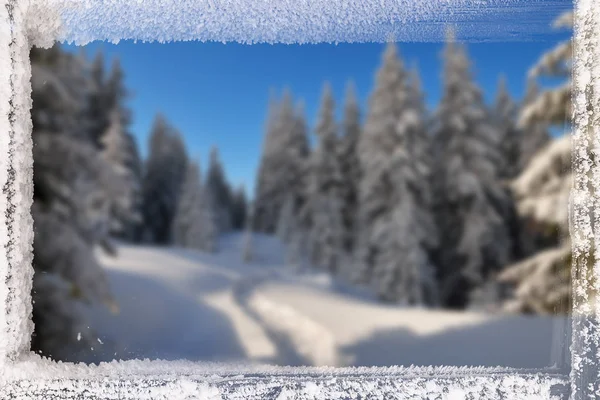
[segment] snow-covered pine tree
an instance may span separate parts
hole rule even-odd
[[[433,259],[433,253],[439,245],[439,234],[433,213],[433,143],[430,130],[430,124],[431,120],[425,105],[425,96],[422,90],[418,67],[416,63],[408,73],[408,100],[418,116],[419,124],[407,132],[407,145],[412,155],[412,163],[416,177],[412,185],[413,193],[420,210],[418,214],[420,228],[422,232],[420,235],[423,247],[427,253],[429,258]]]
[[[525,170],[512,184],[517,201],[519,214],[525,223],[525,236],[531,240],[527,244],[531,256],[509,267],[499,276],[499,280],[513,285],[512,297],[504,303],[504,310],[516,312],[553,313],[569,313],[571,305],[571,270],[572,260],[568,218],[569,198],[573,182],[573,174],[571,164],[571,138],[567,134],[551,141],[531,157]],[[537,134],[550,126],[571,127],[571,106],[572,40],[566,40],[545,54],[530,71],[529,80],[547,77],[564,80],[562,85],[539,92],[533,89],[521,111],[519,123],[527,134]],[[573,12],[569,11],[558,17],[555,22],[555,27],[573,29]],[[536,125],[540,132],[532,131]]]
[[[524,171],[533,157],[542,149],[547,145],[550,140],[548,129],[548,123],[542,120],[530,119],[532,120],[522,121],[521,126],[522,136],[520,150],[519,171]],[[528,109],[529,106],[534,103],[539,95],[539,90],[537,82],[535,78],[529,78],[527,81],[526,93],[520,108],[520,113]]]
[[[200,208],[202,213],[201,216],[203,250],[209,252],[214,252],[218,251],[218,238],[220,233],[218,224],[217,213],[214,207],[215,203],[214,197],[209,186],[205,183],[202,187],[201,204]]]
[[[141,186],[142,172],[142,165],[135,139],[129,131],[129,127],[131,123],[131,113],[124,103],[129,94],[124,85],[124,75],[119,60],[115,59],[106,83],[106,94],[110,112],[109,117],[109,124],[106,131],[100,140],[103,147],[103,155],[115,169],[118,175],[122,177],[125,183],[125,190],[122,196],[115,202],[121,206],[112,210],[113,218],[112,234],[128,240],[134,240],[142,220],[141,210],[142,202]]]
[[[443,95],[435,115],[434,128],[434,194],[437,224],[440,234],[440,246],[437,255],[438,275],[441,299],[444,305],[453,308],[467,307],[472,290],[486,281],[491,275],[509,262],[512,246],[510,234],[504,220],[512,200],[498,179],[502,158],[499,152],[499,134],[490,123],[490,112],[485,108],[480,90],[473,81],[468,57],[465,48],[455,42],[453,31],[449,30],[447,43],[444,54]]]
[[[224,170],[219,157],[218,148],[215,146],[211,149],[206,181],[207,190],[211,193],[211,197],[214,202],[212,206],[216,220],[216,226],[219,232],[229,232],[232,228],[232,217],[233,205],[232,192],[226,178]]]
[[[128,169],[133,181],[133,186],[130,190],[129,194],[132,200],[131,205],[131,215],[126,220],[125,236],[129,241],[138,242],[141,240],[141,234],[143,227],[143,204],[142,181],[144,172],[143,167],[143,162],[139,150],[137,142],[133,134],[129,133],[125,136],[129,157]]]
[[[140,184],[137,166],[139,159],[134,158],[137,152],[133,152],[134,147],[130,138],[124,130],[120,111],[116,109],[111,113],[110,122],[108,128],[100,140],[103,147],[101,154],[110,166],[120,178],[122,187],[121,194],[114,202],[115,206],[111,211],[111,225],[110,230],[112,235],[127,239],[131,239],[133,235],[133,226],[139,222],[141,218],[139,207],[140,199],[139,200]]]
[[[273,98],[270,103],[267,121],[266,134],[257,180],[255,199],[255,213],[254,226],[257,232],[275,233],[279,216],[286,196],[292,194],[301,202],[304,183],[305,165],[309,152],[305,121],[302,111],[294,108],[292,97],[289,90],[285,90],[281,104],[277,104]]]
[[[423,121],[422,127],[420,132],[415,131],[409,138],[410,142],[410,146],[414,148],[416,152],[415,159],[420,163],[417,169],[423,175],[423,179],[427,181],[430,177],[432,173],[431,169],[432,159],[432,145],[429,130],[428,132],[429,118],[425,105],[425,97],[422,88],[421,81],[417,64],[414,62],[414,66],[407,72],[408,76],[408,93],[409,101],[419,116],[419,120]]]
[[[86,130],[93,143],[101,148],[101,138],[110,123],[110,114],[112,107],[107,91],[106,79],[105,62],[103,53],[99,51],[96,55],[89,68],[89,78],[86,82],[89,100],[86,104],[84,113],[86,114]],[[82,61],[85,60],[83,53],[78,56]]]
[[[308,209],[295,210],[295,206],[294,197],[291,195],[286,197],[280,213],[276,232],[278,236],[284,244],[284,265],[294,271],[299,272],[302,268],[309,255],[313,252],[309,244],[312,232],[309,228],[310,217]]]
[[[274,185],[271,166],[276,164],[275,142],[277,141],[276,127],[279,114],[279,105],[273,92],[271,92],[269,99],[265,128],[265,136],[263,144],[261,159],[256,178],[255,192],[254,215],[252,219],[253,229],[258,232],[264,232],[273,233],[276,228],[273,221],[277,215],[274,204],[271,200],[270,194],[273,190]]]
[[[32,66],[33,129],[34,185],[34,202],[31,210],[34,221],[33,266],[35,271],[33,283],[33,319],[35,327],[31,345],[32,350],[59,360],[96,362],[104,360],[98,355],[85,354],[96,337],[91,335],[80,306],[82,302],[103,302],[115,312],[118,308],[111,295],[105,273],[94,257],[94,247],[106,243],[108,231],[109,212],[117,178],[100,155],[90,133],[91,121],[87,112],[91,94],[87,66],[82,58],[63,52],[58,45],[47,50],[32,49],[30,55]],[[84,333],[82,341],[76,340],[79,332]]]
[[[126,190],[134,184],[132,177],[128,176],[128,172],[124,165],[124,160],[126,156],[126,150],[127,144],[125,136],[123,133],[123,128],[120,114],[118,110],[113,110],[110,115],[108,128],[100,140],[102,147],[101,154],[106,161],[120,178],[124,187],[123,193],[128,194]],[[117,208],[116,212],[130,208],[133,202],[129,196],[125,196],[116,200]],[[116,215],[111,221],[111,231],[116,232],[120,232],[124,229],[123,222]]]
[[[146,161],[145,173],[142,183],[143,202],[144,236],[145,241],[158,244],[171,244],[172,223],[176,210],[187,164],[187,156],[185,146],[179,134],[166,120],[162,115],[158,115],[155,119],[150,139],[149,157]]]
[[[305,104],[303,100],[299,100],[295,106],[293,134],[290,143],[295,148],[295,152],[291,153],[295,156],[295,162],[290,170],[295,172],[295,179],[292,181],[293,189],[287,193],[282,198],[284,203],[289,196],[292,200],[292,213],[294,218],[292,219],[294,234],[292,240],[297,242],[296,246],[299,252],[310,253],[308,247],[308,240],[309,234],[312,224],[310,213],[302,213],[308,200],[308,187],[310,176],[310,157],[311,153],[308,142],[308,131],[305,114]]]
[[[514,178],[521,172],[519,169],[521,157],[520,152],[521,147],[522,133],[517,127],[517,114],[518,110],[516,105],[508,92],[506,78],[502,75],[497,85],[498,87],[494,107],[494,118],[500,137],[502,164],[501,168],[499,172],[499,177],[506,180]]]
[[[212,251],[213,246],[210,231],[208,235],[205,230],[211,231],[212,219],[205,220],[206,213],[203,211],[201,177],[198,162],[189,162],[187,168],[185,179],[183,183],[177,209],[172,226],[173,231],[172,235],[174,244],[182,247],[208,251]],[[205,243],[207,238],[209,243]]]
[[[434,270],[424,245],[426,241],[424,226],[432,226],[430,213],[418,201],[422,175],[419,171],[417,160],[413,159],[413,149],[417,136],[424,133],[420,110],[415,105],[408,82],[408,74],[399,58],[396,45],[389,42],[383,56],[382,65],[377,73],[375,89],[370,98],[367,118],[358,146],[362,172],[359,195],[360,219],[360,241],[357,250],[357,272],[359,281],[371,282],[381,299],[408,304],[435,304],[437,300]]]
[[[522,172],[522,153],[524,135],[522,130],[517,127],[518,108],[508,92],[507,83],[505,76],[501,76],[498,83],[498,87],[493,112],[494,124],[499,133],[501,162],[499,173],[499,178],[504,186],[508,183]],[[512,261],[523,257],[522,229],[515,206],[514,197],[509,189],[511,201],[507,203],[504,218],[512,242],[509,260]],[[496,284],[496,279],[492,280],[478,288],[471,305],[477,307],[496,308],[498,303],[503,300],[505,290]]]
[[[99,51],[90,65],[83,52],[76,57],[86,68],[85,78],[78,81],[87,93],[87,101],[82,112],[86,116],[79,128],[87,134],[94,145],[100,149],[105,149],[104,155],[123,182],[117,198],[113,200],[111,230],[111,234],[123,238],[132,239],[135,226],[141,219],[139,207],[141,202],[140,189],[141,164],[134,139],[127,129],[130,123],[130,113],[124,104],[127,94],[123,81],[123,73],[116,58],[110,76],[106,76],[104,55]]]
[[[512,312],[545,313],[568,312],[570,305],[570,296],[571,246],[568,236],[568,205],[572,186],[571,155],[571,139],[568,134],[552,141],[534,156],[523,173],[513,181],[512,186],[516,197],[519,214],[523,220],[525,228],[524,237],[528,239],[527,246],[529,257],[507,267],[499,277],[499,281],[511,284],[513,288],[510,298],[503,303],[504,310]]]
[[[522,110],[519,121],[520,125],[525,126],[530,122],[537,121],[544,121],[549,124],[561,126],[570,120],[572,114],[571,89],[573,41],[569,39],[558,45],[553,49],[545,54],[529,72],[529,78],[536,79],[542,77],[557,79],[561,79],[565,82],[559,87],[546,90],[538,94],[535,99],[531,101],[529,105]],[[554,24],[555,28],[560,29],[564,28],[571,30],[573,26],[573,12],[569,11],[557,18]]]
[[[340,170],[342,174],[344,239],[343,246],[345,253],[351,254],[355,243],[357,234],[356,227],[358,208],[358,189],[361,177],[361,171],[359,158],[357,148],[361,130],[360,113],[359,107],[353,83],[348,83],[346,91],[342,137],[339,141],[339,148]]]
[[[279,238],[284,244],[288,244],[293,233],[294,228],[299,228],[294,226],[294,219],[297,217],[294,213],[294,200],[293,196],[287,196],[281,209],[279,215],[277,226],[276,233]]]
[[[232,226],[234,230],[240,231],[244,229],[247,220],[248,206],[248,202],[246,196],[246,190],[244,185],[240,185],[233,193],[232,210]]]
[[[343,180],[338,155],[338,129],[335,119],[335,105],[330,85],[326,84],[323,91],[321,107],[315,133],[318,141],[315,149],[310,156],[306,192],[306,202],[302,211],[303,214],[309,214],[311,223],[309,237],[311,241],[310,248],[312,252],[309,256],[313,264],[335,273],[338,267],[339,258],[342,252],[345,235],[343,220]]]

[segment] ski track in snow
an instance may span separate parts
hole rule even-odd
[[[245,265],[239,261],[239,242],[229,239],[220,245],[230,251],[209,255],[183,249],[159,249],[146,247],[122,246],[120,254],[116,259],[100,255],[101,260],[115,283],[123,279],[120,274],[124,272],[136,274],[141,277],[150,278],[157,284],[172,288],[211,308],[227,318],[244,352],[244,358],[261,363],[295,366],[311,365],[318,366],[343,366],[342,362],[338,359],[335,338],[327,329],[302,315],[290,307],[273,302],[255,291],[256,286],[270,280],[278,280],[282,274],[277,273],[281,266],[280,260],[269,260],[269,255],[257,252],[258,259],[267,266]],[[128,356],[118,355],[125,358],[142,357],[175,359],[183,351],[169,351],[155,348],[167,343],[148,330],[153,328],[148,321],[125,321],[133,312],[128,312],[115,325],[108,322],[106,313],[95,309],[94,316],[101,331],[106,335],[123,339],[122,347],[129,349]],[[194,346],[212,346],[204,339],[216,339],[193,328],[187,332],[170,331],[176,341]],[[123,294],[123,290],[118,290],[121,294],[121,304],[136,298],[138,306],[149,301],[146,297],[153,297],[152,302],[157,302],[155,291],[127,291],[127,299]],[[168,307],[161,309],[155,306],[153,314],[169,313]],[[160,317],[152,319],[159,327],[164,319]],[[188,315],[190,325],[194,327],[194,316]],[[212,262],[220,265],[207,264],[207,258]],[[173,304],[166,298],[167,305]],[[175,310],[169,312],[177,314]]]
[[[289,366],[291,361],[298,366],[304,365],[321,366],[343,366],[343,362],[339,359],[335,337],[325,326],[317,323],[293,308],[281,303],[271,301],[268,297],[258,293],[255,289],[259,285],[271,280],[277,280],[277,274],[264,274],[240,280],[233,290],[240,306],[261,323],[270,336],[280,349],[282,358],[275,361],[280,364],[285,363]]]

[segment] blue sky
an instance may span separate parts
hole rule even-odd
[[[209,150],[212,145],[218,146],[229,179],[234,185],[243,184],[252,192],[263,140],[265,118],[270,89],[280,90],[288,86],[296,99],[304,100],[308,123],[313,127],[324,81],[330,81],[341,113],[346,84],[350,79],[354,82],[364,113],[367,100],[373,86],[374,76],[380,62],[384,44],[252,45],[192,42],[158,43],[136,43],[124,41],[116,45],[103,42],[95,42],[85,46],[90,57],[98,50],[104,51],[108,65],[114,57],[119,57],[126,75],[124,81],[133,94],[128,103],[133,112],[134,121],[131,129],[137,140],[142,156],[146,156],[148,138],[153,120],[157,112],[161,112],[184,136],[190,156],[199,157],[205,170]],[[503,74],[507,77],[509,91],[517,100],[523,96],[526,72],[546,50],[568,37],[568,33],[552,33],[536,42],[468,43],[467,48],[473,62],[475,78],[484,92],[487,102],[493,101],[499,76]],[[428,106],[432,107],[439,101],[441,84],[441,43],[399,43],[400,55],[409,67],[416,61],[419,68]]]

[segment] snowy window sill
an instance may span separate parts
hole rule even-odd
[[[135,361],[106,364],[96,368],[80,366],[54,365],[44,369],[38,360],[21,364],[14,369],[29,376],[36,375],[40,378],[15,380],[2,387],[4,398],[22,399],[35,398],[71,399],[81,396],[91,399],[324,399],[366,398],[401,399],[566,399],[570,391],[569,378],[556,372],[477,368],[367,368],[345,369],[291,368],[249,369],[251,368],[214,366],[182,362]]]
[[[257,368],[210,365],[187,362],[135,361],[109,363],[98,366],[53,363],[29,352],[31,332],[32,222],[30,211],[32,192],[30,65],[28,58],[30,45],[49,46],[57,39],[72,40],[82,44],[95,39],[187,40],[193,38],[211,40],[261,42],[385,40],[386,33],[381,25],[388,10],[383,2],[369,0],[349,6],[344,1],[332,2],[315,1],[316,6],[307,7],[304,3],[285,3],[285,7],[275,7],[278,2],[264,2],[212,0],[180,3],[180,8],[171,6],[172,14],[157,19],[153,11],[164,10],[167,3],[155,0],[134,3],[125,1],[99,2],[80,0],[71,3],[68,13],[59,15],[67,3],[62,0],[21,1],[3,0],[0,16],[0,132],[9,132],[0,136],[0,207],[6,221],[0,228],[0,237],[6,250],[0,254],[0,292],[6,311],[0,314],[0,397],[15,399],[49,398],[134,399],[260,398],[331,399],[341,398],[456,399],[512,399],[587,398],[598,394],[600,384],[591,377],[597,376],[597,360],[592,347],[599,335],[593,319],[576,319],[573,324],[572,371],[552,369],[534,371],[463,367],[321,369],[315,368]],[[586,90],[595,85],[600,75],[592,60],[600,54],[600,33],[596,25],[600,15],[592,0],[579,0],[576,5],[575,107],[574,143],[580,150],[584,144],[583,135],[589,124],[600,119],[599,99],[593,98],[594,109],[589,115],[586,109]],[[589,220],[576,217],[596,194],[588,191],[586,184],[578,181],[572,192],[574,252],[582,261],[574,267],[577,272],[590,249],[594,233]],[[441,5],[434,1],[416,2],[423,17],[470,3],[458,0]],[[585,313],[587,279],[575,278],[575,314]],[[415,37],[402,30],[405,40],[433,38],[437,33],[423,25]],[[574,160],[576,174],[583,176],[592,165],[584,154]],[[330,24],[337,14],[345,26],[356,26],[356,32],[337,29]],[[279,15],[271,29],[260,30],[267,14]],[[149,22],[146,27],[131,25],[138,13]],[[414,10],[397,11],[397,20],[408,17]],[[488,28],[475,24],[472,33],[476,36]],[[66,34],[62,29],[64,18],[71,30]],[[522,5],[523,1],[511,0],[508,5]]]

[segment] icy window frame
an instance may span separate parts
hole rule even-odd
[[[0,314],[0,397],[15,399],[49,398],[58,399],[90,398],[97,399],[115,399],[284,398],[307,399],[311,398],[460,399],[466,398],[509,399],[589,398],[600,395],[598,375],[600,333],[597,329],[599,304],[590,311],[587,291],[592,285],[580,272],[588,262],[591,246],[600,243],[600,227],[593,225],[585,210],[590,204],[600,211],[600,163],[593,164],[585,147],[590,145],[595,153],[600,150],[600,10],[594,10],[594,0],[575,1],[575,43],[573,89],[574,98],[573,166],[576,176],[572,192],[571,225],[574,259],[572,270],[574,294],[570,371],[560,367],[537,370],[471,367],[305,368],[249,367],[205,364],[182,361],[169,362],[144,360],[108,363],[97,366],[52,362],[29,351],[32,328],[31,316],[32,258],[33,225],[30,209],[32,203],[31,70],[29,59],[30,45],[49,47],[59,35],[61,22],[54,8],[61,0],[0,0],[0,178],[0,213],[6,222],[0,225],[0,240],[5,251],[0,252],[0,295],[5,308]],[[596,290],[600,289],[600,264],[593,260],[596,279]],[[594,140],[589,144],[585,138],[589,129],[593,130]],[[594,177],[592,189],[588,187],[587,175],[590,171]],[[595,88],[595,97],[589,99],[589,88]],[[157,40],[168,39],[163,31]],[[151,0],[152,7],[161,1]],[[223,40],[230,40],[223,31]],[[592,109],[585,108],[589,101]]]

